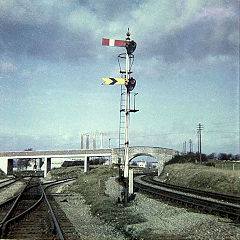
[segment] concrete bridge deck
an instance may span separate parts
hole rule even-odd
[[[30,158],[40,158],[44,160],[45,175],[51,168],[51,158],[84,157],[84,171],[87,171],[90,156],[91,157],[111,157],[112,163],[123,163],[124,159],[124,148],[118,149],[120,148],[115,148],[111,149],[100,149],[92,150],[88,149],[70,150],[48,150],[28,151],[24,151],[0,152],[0,167],[6,174],[11,174],[13,170],[13,159]],[[149,156],[155,158],[158,162],[158,164],[160,171],[163,167],[164,163],[172,159],[172,157],[178,154],[178,151],[171,149],[164,148],[158,147],[134,146],[129,148],[129,157],[130,161],[136,157],[141,156]]]
[[[26,158],[26,157],[30,158],[49,157],[75,157],[89,155],[89,156],[92,155],[97,156],[108,155],[112,153],[112,149],[101,149],[91,150],[85,149],[83,150],[46,150],[26,151],[14,151],[4,152],[0,152],[0,157],[4,157],[21,158]]]

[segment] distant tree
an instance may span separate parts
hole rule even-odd
[[[137,162],[135,161],[130,162],[131,165],[137,166]]]
[[[25,169],[26,170],[29,165],[30,167],[30,159],[18,159],[17,163],[17,167],[20,171],[21,170]]]
[[[31,158],[24,158],[22,159],[18,159],[17,164],[17,168],[23,170],[25,167],[25,171],[29,165],[30,167],[30,164]],[[29,149],[25,149],[24,151],[33,151],[33,148],[27,148]]]
[[[180,163],[190,163],[190,162],[194,163],[199,162],[199,154],[197,153],[188,153],[184,155],[177,155],[172,158],[167,164]],[[202,154],[201,156],[202,160],[202,162],[206,162],[207,160],[207,156],[206,154]]]
[[[226,160],[227,156],[227,154],[225,153],[219,153],[217,156],[218,159],[221,160]]]
[[[237,154],[233,156],[233,160],[238,161],[236,160],[240,160],[240,155],[238,154]]]
[[[215,159],[217,157],[216,153],[212,153],[208,155],[207,158],[210,159]]]
[[[33,151],[33,148],[27,148],[29,149],[25,149],[24,151]]]
[[[167,164],[182,163],[191,162],[195,162],[196,158],[196,155],[193,153],[189,153],[185,155],[178,155],[174,156],[171,160],[167,162]]]
[[[221,160],[234,160],[234,156],[231,154],[223,153],[219,153],[218,155],[218,159]]]
[[[83,166],[84,165],[84,161],[64,161],[62,165],[62,167],[79,166]]]
[[[229,160],[234,160],[234,158],[233,154],[227,154],[228,161]]]
[[[102,165],[106,160],[102,157],[100,157],[98,158],[93,159],[89,162],[91,162],[91,164],[96,165]]]

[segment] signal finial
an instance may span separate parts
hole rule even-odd
[[[130,34],[131,34],[129,30],[129,27],[128,30],[126,34],[127,36],[126,40],[130,40]]]

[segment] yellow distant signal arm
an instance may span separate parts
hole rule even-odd
[[[101,78],[105,81],[101,84],[104,85],[128,85],[129,80],[125,78]]]

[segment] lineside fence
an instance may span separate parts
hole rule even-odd
[[[236,171],[240,171],[240,161],[236,162],[230,161],[222,161],[215,163],[215,167],[218,169],[227,170]]]

